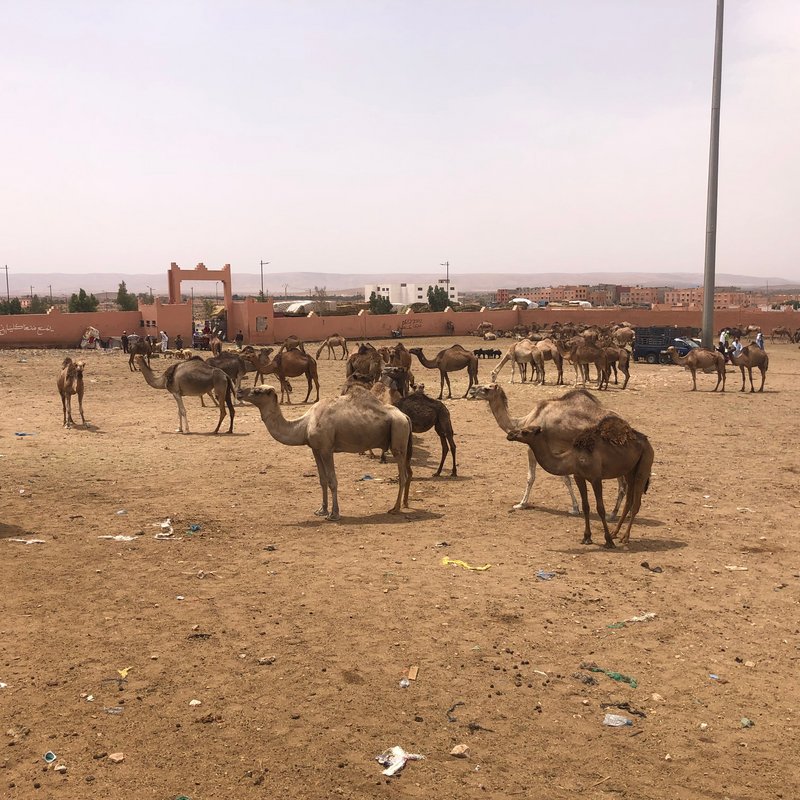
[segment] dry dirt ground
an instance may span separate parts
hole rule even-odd
[[[411,510],[391,517],[396,466],[345,453],[337,457],[343,520],[334,524],[312,516],[321,498],[310,450],[275,443],[252,406],[237,407],[235,436],[210,436],[216,412],[187,400],[192,435],[178,436],[175,402],[130,371],[122,354],[86,353],[86,429],[63,430],[55,382],[64,351],[0,351],[0,453],[2,614],[0,618],[0,796],[62,798],[426,798],[794,798],[800,786],[798,727],[799,590],[797,396],[800,350],[775,344],[764,394],[739,394],[739,376],[729,369],[726,394],[712,394],[713,377],[699,377],[700,391],[690,394],[690,375],[678,367],[635,364],[629,389],[598,393],[602,401],[650,437],[656,453],[653,478],[628,550],[579,545],[583,521],[570,515],[562,480],[539,472],[531,510],[511,512],[525,485],[525,447],[507,441],[483,401],[448,401],[458,442],[459,478],[432,478],[440,447],[432,434],[416,437]],[[500,375],[515,415],[564,389],[508,384],[509,372]],[[426,757],[385,778],[374,757],[394,744]],[[338,393],[344,365],[320,362],[323,396]],[[604,727],[607,703],[629,703],[632,727]],[[636,679],[637,687],[580,668],[586,661]],[[492,567],[480,572],[442,564],[443,556]],[[153,538],[166,516],[174,522],[174,541]],[[463,742],[472,751],[468,759],[452,758],[450,749]],[[620,627],[610,625],[644,613],[656,618]],[[398,685],[412,664],[420,670],[407,689]],[[433,389],[437,377],[417,365],[414,372]],[[42,760],[47,750],[56,753],[62,774]],[[462,372],[453,383],[460,396],[467,383]],[[492,362],[481,362],[481,380],[486,383]],[[425,340],[426,351],[450,341]]]

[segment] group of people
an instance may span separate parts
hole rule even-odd
[[[137,333],[128,334],[127,331],[123,331],[121,337],[121,342],[124,353],[129,353],[131,348],[140,338]],[[162,329],[159,333],[161,351],[164,352],[169,349],[169,335]],[[183,341],[182,337],[179,333],[175,338],[175,348],[179,350],[183,348]],[[154,349],[157,345],[157,340],[153,337],[149,335],[145,337]]]
[[[724,328],[720,330],[718,350],[723,356],[726,362],[732,363],[731,355],[738,357],[744,347],[741,342],[739,335],[733,335],[730,328]],[[762,331],[758,331],[755,341],[756,345],[762,350],[764,350],[764,339]]]

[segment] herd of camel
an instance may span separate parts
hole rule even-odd
[[[398,466],[398,493],[391,514],[407,506],[411,478],[412,434],[434,430],[441,441],[441,458],[435,475],[440,476],[449,452],[452,459],[451,477],[457,477],[456,448],[450,412],[442,401],[445,387],[451,400],[450,373],[467,370],[468,384],[464,397],[486,401],[496,421],[509,440],[528,445],[528,477],[522,500],[514,508],[528,508],[537,465],[552,474],[562,476],[570,495],[573,515],[580,513],[571,478],[577,483],[585,525],[582,543],[592,544],[589,516],[588,483],[592,486],[607,548],[612,546],[628,520],[619,542],[626,544],[649,482],[654,450],[647,439],[583,388],[575,388],[560,397],[540,401],[523,417],[510,416],[507,396],[496,380],[505,363],[511,362],[511,383],[518,368],[524,382],[530,365],[533,382],[546,383],[545,362],[552,361],[556,371],[556,385],[562,385],[564,360],[570,363],[585,387],[592,363],[597,369],[597,388],[608,388],[611,370],[623,372],[623,390],[628,382],[632,331],[622,328],[608,331],[587,330],[569,338],[520,339],[514,343],[491,374],[492,382],[482,387],[478,382],[478,356],[457,343],[428,358],[420,347],[406,348],[402,343],[379,348],[364,342],[349,352],[346,340],[337,334],[327,338],[312,357],[297,337],[288,338],[273,357],[273,348],[232,350],[217,348],[209,359],[174,353],[177,359],[158,375],[150,366],[150,352],[131,353],[130,369],[140,371],[149,386],[171,393],[178,407],[179,432],[189,433],[184,397],[208,395],[220,411],[215,434],[229,416],[228,433],[233,432],[235,399],[256,406],[270,435],[284,445],[310,447],[315,458],[323,501],[316,514],[331,520],[339,519],[338,488],[333,456],[337,452],[392,452]],[[83,426],[84,363],[65,358],[58,380],[66,428],[74,424],[70,400],[76,396]],[[341,395],[320,401],[316,359],[325,351],[336,360],[340,351],[346,367]],[[716,351],[697,349],[682,357],[669,347],[672,360],[692,371],[692,390],[696,390],[696,371],[715,371],[724,392],[725,380],[724,356]],[[306,377],[308,403],[313,385],[317,391],[313,407],[297,420],[286,419],[279,406],[291,403],[292,379]],[[769,357],[752,344],[732,359],[742,369],[742,392],[745,388],[744,369],[749,369],[752,392],[752,367],[760,368],[762,392]],[[423,367],[440,372],[439,399],[427,395],[412,373],[413,355]],[[620,488],[612,515],[606,517],[601,481],[617,478]],[[263,383],[266,375],[275,374],[281,393]],[[256,373],[252,388],[241,388],[248,372]],[[621,505],[623,509],[613,534],[606,521],[616,518]]]

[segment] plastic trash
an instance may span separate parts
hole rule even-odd
[[[28,545],[33,544],[42,544],[46,543],[45,540],[37,539],[10,538],[6,541],[21,543]]]
[[[490,569],[492,565],[488,564],[481,566],[473,566],[464,561],[455,559],[451,559],[447,557],[444,557],[441,562],[442,566],[453,565],[458,566],[465,569],[475,571],[484,571]]]
[[[401,746],[395,746],[386,750],[375,759],[380,765],[385,767],[383,774],[389,776],[394,775],[402,769],[409,760],[421,760],[425,758],[423,755],[406,752]]]
[[[751,728],[756,724],[752,720],[746,717],[742,717],[740,723],[742,728]]]
[[[399,682],[399,687],[402,688],[408,688],[410,684],[410,683],[409,679],[404,677]]]
[[[131,541],[135,539],[135,536],[131,536],[119,534],[120,535],[101,535],[97,537],[100,539],[119,541]]]
[[[624,628],[628,624],[648,621],[654,619],[657,615],[653,612],[648,612],[642,615],[631,617],[619,622],[614,623],[607,625],[608,628],[615,629]]]
[[[369,474],[365,474],[360,478],[359,477],[358,481],[368,481],[375,480],[373,476]]]
[[[650,566],[648,562],[644,560],[640,566],[650,571],[651,572],[659,574],[663,572],[662,568],[658,566]]]
[[[556,577],[556,573],[552,572],[547,572],[540,570],[536,572],[536,577],[540,580],[547,581],[551,580]]]
[[[602,673],[613,680],[629,684],[633,688],[637,688],[638,684],[635,678],[623,674],[619,672],[604,669],[593,663],[583,663],[580,665],[582,669],[585,669],[591,672]]]
[[[43,758],[47,764],[51,764],[57,760],[57,756],[53,751],[48,751],[44,754]]]
[[[125,509],[121,509],[116,512],[116,515],[120,516],[127,515],[127,510]]]
[[[7,688],[8,684],[3,682],[0,682],[0,689],[4,689]]]
[[[188,532],[191,533],[199,532],[201,529],[201,525],[199,524],[192,524],[190,523],[188,527]]]
[[[124,712],[124,707],[120,706],[110,707],[104,708],[104,712],[110,715],[120,715]]]
[[[615,714],[607,713],[603,720],[603,725],[615,727],[632,726],[634,721],[624,716]]]
[[[31,432],[15,432],[15,436],[21,437],[32,436],[36,435],[35,433]]]

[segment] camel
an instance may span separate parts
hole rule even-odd
[[[129,347],[129,367],[130,371],[134,372],[136,371],[135,360],[135,356],[140,355],[144,356],[146,358],[148,367],[150,366],[150,361],[153,351],[152,346],[148,340],[144,338],[141,338]]]
[[[321,353],[326,347],[328,352],[328,359],[330,359],[333,353],[334,360],[338,360],[338,356],[336,348],[341,347],[343,354],[342,358],[343,360],[347,358],[347,345],[345,337],[336,334],[332,334],[325,339],[320,346],[315,357],[318,361]]]
[[[411,348],[409,352],[416,355],[422,365],[429,369],[438,369],[440,373],[440,393],[438,399],[442,400],[445,381],[448,389],[448,399],[452,399],[450,380],[448,373],[461,370],[467,368],[469,377],[469,384],[464,396],[466,398],[473,384],[477,385],[478,377],[478,359],[474,354],[465,349],[460,345],[456,344],[444,350],[440,351],[432,361],[426,358],[421,348]]]
[[[136,361],[148,385],[156,389],[165,389],[172,394],[178,406],[179,424],[178,432],[189,434],[188,420],[183,400],[184,396],[201,396],[212,392],[219,409],[219,419],[214,434],[218,432],[226,413],[225,408],[226,404],[230,415],[230,424],[227,433],[232,433],[235,412],[232,400],[233,392],[233,383],[224,371],[207,363],[198,357],[175,363],[169,366],[160,376],[156,376],[146,363],[143,356],[137,355]]]
[[[752,367],[757,367],[761,374],[761,384],[759,392],[763,392],[766,373],[769,365],[769,357],[764,351],[754,345],[749,345],[744,347],[739,355],[731,354],[731,359],[734,365],[740,368],[742,376],[742,385],[741,392],[745,392],[745,369],[747,369],[751,388],[749,392],[754,393]]]
[[[499,427],[505,432],[532,427],[537,424],[551,434],[560,438],[559,445],[562,449],[569,447],[580,432],[597,423],[610,413],[585,389],[575,389],[555,399],[541,401],[524,417],[510,417],[507,396],[498,384],[477,387],[473,392],[472,398],[486,400]],[[513,506],[514,510],[532,507],[529,500],[535,479],[537,462],[532,450],[529,447],[527,484],[521,501]],[[572,505],[570,514],[576,516],[580,514],[570,478],[565,474],[564,482],[569,493]],[[617,500],[610,519],[615,519],[625,493],[624,482],[620,480]]]
[[[624,347],[628,345],[633,346],[635,335],[635,331],[629,327],[618,327],[613,331],[611,335],[616,345],[620,347]]]
[[[604,350],[588,339],[581,343],[580,340],[571,339],[565,345],[560,340],[556,343],[558,349],[562,356],[570,361],[575,369],[577,385],[579,370],[582,377],[582,382],[584,386],[588,379],[589,365],[595,364],[598,373],[597,384],[597,389],[607,388],[609,368],[607,355]]]
[[[234,386],[235,391],[239,390],[241,386],[241,382],[247,371],[247,362],[235,352],[229,351],[225,351],[219,355],[206,359],[206,363],[223,370],[231,380]]]
[[[298,349],[305,355],[305,350],[303,341],[295,335],[289,335],[285,340],[278,351],[278,355],[285,351],[289,351]]]
[[[510,383],[514,383],[515,367],[519,367],[522,383],[526,381],[526,366],[531,363],[534,373],[533,382],[538,383],[538,378],[543,374],[544,366],[544,357],[542,352],[538,349],[536,344],[527,339],[523,339],[511,345],[499,364],[491,373],[491,382],[496,382],[498,375],[507,361],[511,361],[511,376]]]
[[[632,524],[640,508],[642,495],[648,488],[654,453],[647,437],[631,428],[629,424],[617,416],[607,416],[575,438],[571,445],[563,449],[552,429],[546,434],[540,425],[507,433],[508,440],[526,443],[534,453],[537,462],[552,475],[573,475],[579,488],[585,525],[583,544],[592,544],[589,514],[587,482],[592,485],[598,514],[603,524],[606,548],[614,548],[613,539],[618,536],[624,522],[628,519],[627,529],[620,539],[621,544],[628,545]],[[603,502],[602,481],[611,478],[624,478],[627,485],[625,504],[614,534],[609,531]],[[550,439],[555,440],[555,451]]]
[[[213,334],[209,341],[209,347],[212,353],[212,356],[219,356],[222,352],[223,347],[223,343],[217,334]]]
[[[281,389],[281,403],[291,404],[291,397],[292,387],[287,378],[298,377],[304,375],[307,380],[307,394],[303,402],[307,403],[309,399],[313,382],[316,389],[316,397],[314,402],[319,402],[319,383],[317,365],[315,359],[297,348],[277,353],[273,360],[267,364],[259,361],[260,374],[265,375],[274,373],[279,381]]]
[[[253,387],[260,381],[264,383],[264,377],[269,370],[271,362],[270,356],[275,348],[263,348],[257,351],[251,346],[247,346],[241,352],[240,356],[246,366],[246,372],[255,371]]]
[[[623,391],[627,386],[630,376],[630,352],[625,347],[608,345],[603,348],[605,351],[609,368],[609,372],[613,369],[615,384],[618,384],[618,370],[624,374],[624,381],[622,387]],[[608,376],[605,383],[608,384]]]
[[[689,351],[686,356],[680,357],[675,348],[671,346],[666,349],[674,363],[689,369],[692,375],[693,387],[691,391],[696,391],[696,374],[698,369],[705,371],[715,371],[717,375],[717,383],[713,390],[715,393],[722,384],[721,392],[725,391],[726,374],[725,369],[725,357],[717,351],[703,348],[696,348]]]
[[[71,412],[71,401],[72,395],[77,395],[78,405],[82,426],[86,426],[82,403],[84,392],[83,372],[85,365],[84,361],[73,362],[69,356],[62,361],[62,368],[57,380],[57,387],[62,400],[63,416],[63,428],[70,428],[75,424]]]
[[[450,414],[443,402],[427,396],[420,389],[404,397],[399,397],[393,401],[394,405],[410,419],[413,433],[425,433],[433,427],[440,439],[442,451],[441,458],[438,468],[434,473],[435,478],[440,476],[449,449],[452,455],[452,464],[451,477],[457,477],[456,454],[456,448]]]
[[[273,388],[262,386],[241,392],[242,399],[256,406],[270,435],[280,443],[291,446],[306,445],[311,448],[316,462],[322,494],[322,506],[314,513],[329,520],[339,520],[338,487],[334,463],[334,452],[358,453],[373,448],[389,449],[394,454],[398,468],[398,493],[396,501],[389,513],[399,513],[402,505],[408,508],[408,498],[412,472],[410,465],[412,450],[412,422],[399,410],[383,404],[362,387],[354,386],[344,395],[331,399],[325,399],[296,420],[286,420],[279,407],[277,394]],[[332,507],[328,508],[328,491],[332,493]]]
[[[383,362],[380,354],[372,344],[368,343],[362,343],[355,351],[348,356],[346,367],[346,377],[356,373],[367,376],[374,382],[380,378]]]
[[[772,330],[771,335],[771,342],[774,343],[777,335],[779,341],[785,337],[790,343],[794,340],[791,331],[787,327],[783,326],[778,326]]]
[[[563,358],[555,342],[550,337],[546,337],[536,340],[536,348],[542,353],[543,361],[541,365],[541,383],[545,384],[545,362],[552,359],[557,371],[557,378],[556,385],[563,385]],[[531,337],[530,341],[535,341]]]

